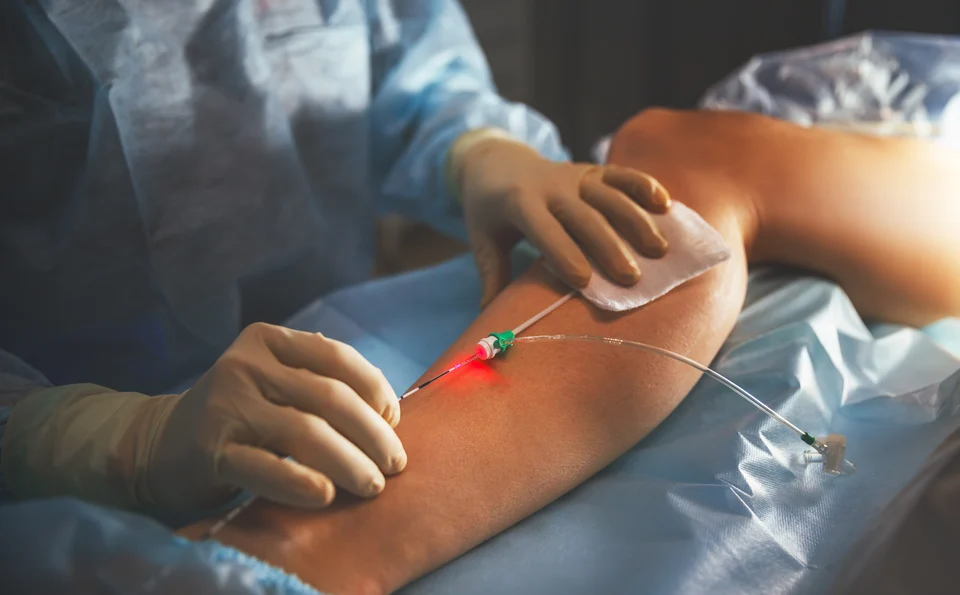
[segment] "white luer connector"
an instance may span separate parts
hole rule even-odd
[[[845,454],[846,440],[844,436],[839,434],[829,434],[824,441],[827,447],[827,451],[824,455],[823,464],[823,472],[832,475],[841,475],[845,474]]]
[[[477,356],[480,360],[488,360],[493,358],[502,351],[498,344],[498,339],[492,336],[487,336],[477,342],[475,352]]]
[[[845,459],[846,439],[842,434],[831,434],[824,438],[818,438],[813,446],[815,450],[807,451],[803,454],[803,461],[807,464],[822,464],[822,472],[831,475],[852,475],[856,470],[856,466],[850,461]]]

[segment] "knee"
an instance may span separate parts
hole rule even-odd
[[[730,159],[730,147],[735,145],[742,152],[763,150],[763,143],[756,142],[772,135],[779,136],[795,126],[764,115],[745,112],[693,110],[678,110],[655,107],[643,110],[625,122],[618,130],[614,137],[611,150],[618,149],[624,152],[654,151],[659,154],[682,150],[687,161],[696,159],[698,166],[707,167]]]
[[[731,114],[739,119],[739,114],[681,111],[657,108],[643,111],[624,124],[614,137],[609,156],[609,163],[638,169],[656,178],[674,198],[696,211],[725,237],[733,250],[748,249],[752,245],[759,225],[758,198],[751,188],[750,176],[740,173],[738,158],[729,154],[736,126],[720,121]]]
[[[618,129],[611,142],[609,157],[610,162],[642,164],[643,168],[660,170],[662,175],[677,177],[692,169],[697,169],[700,178],[706,173],[718,171],[729,171],[729,163],[722,162],[729,159],[729,149],[735,133],[723,121],[723,114],[708,112],[684,111],[660,108],[651,108],[642,111],[627,121]]]
[[[684,112],[667,108],[654,107],[644,109],[626,121],[616,132],[612,140],[611,153],[618,152],[630,152],[652,144],[661,145],[672,137],[671,132],[675,135],[676,131],[671,129],[679,125],[684,116]]]

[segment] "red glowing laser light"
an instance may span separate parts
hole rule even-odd
[[[431,378],[414,388],[408,391],[399,397],[400,401],[415,393],[443,377],[478,359],[479,356],[475,355],[452,366],[439,374]]]
[[[462,370],[462,373],[469,372],[470,376],[476,379],[483,380],[489,380],[499,376],[494,374],[492,368],[484,362],[480,360],[478,355],[474,355],[453,364],[445,370],[406,392],[398,398],[402,400],[455,371]]]

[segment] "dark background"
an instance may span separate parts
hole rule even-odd
[[[805,45],[868,29],[881,29],[937,33],[960,33],[960,0],[491,0],[462,0],[490,62],[503,96],[530,104],[552,119],[560,128],[564,141],[579,160],[589,159],[589,148],[598,138],[615,130],[622,122],[645,106],[693,107],[705,89],[758,53]]]

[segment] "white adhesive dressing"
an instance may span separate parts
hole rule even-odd
[[[677,286],[700,275],[730,258],[731,254],[721,235],[693,210],[674,200],[667,214],[653,216],[669,246],[666,254],[661,259],[647,258],[634,251],[632,253],[641,270],[641,280],[631,287],[623,286],[610,279],[594,264],[592,277],[587,287],[580,291],[582,296],[601,309],[612,311],[627,311],[641,306],[664,295]]]

